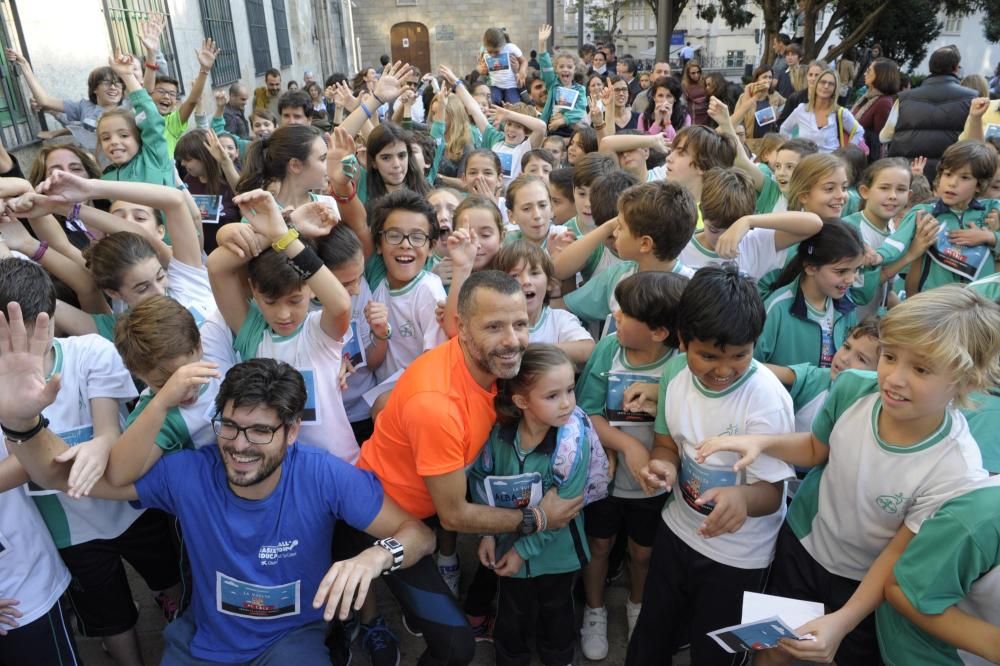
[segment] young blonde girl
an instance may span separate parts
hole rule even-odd
[[[523,357],[518,375],[498,388],[496,403],[498,421],[470,473],[469,488],[476,503],[515,508],[532,508],[543,524],[546,518],[537,507],[544,493],[554,487],[562,498],[579,497],[587,489],[593,431],[589,419],[576,407],[573,364],[563,351],[551,345],[529,345]],[[574,659],[575,625],[572,589],[577,573],[590,559],[583,531],[583,518],[580,514],[565,527],[524,536],[503,535],[483,537],[478,550],[480,563],[500,576],[494,639],[497,663],[530,665],[533,651],[529,636],[536,636],[542,664],[568,664]],[[573,460],[570,473],[561,462],[562,453]]]
[[[735,467],[741,470],[761,452],[812,470],[796,494],[780,533],[766,593],[806,598],[823,603],[832,612],[795,629],[797,634],[812,634],[814,640],[780,642],[780,648],[759,653],[754,660],[767,664],[788,663],[791,658],[813,662],[852,664],[880,663],[873,612],[882,602],[892,568],[916,532],[945,501],[987,477],[978,447],[958,407],[965,405],[971,393],[993,389],[1000,378],[1000,307],[960,285],[946,285],[911,297],[889,312],[880,325],[881,350],[876,373],[849,370],[840,374],[809,433],[710,438],[699,447],[699,459],[723,449],[744,455]]]

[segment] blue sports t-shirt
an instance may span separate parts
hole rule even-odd
[[[330,546],[335,522],[339,519],[363,531],[380,511],[383,500],[382,486],[372,474],[354,467],[322,450],[296,444],[288,447],[276,488],[265,500],[241,499],[228,487],[225,468],[217,445],[164,457],[135,484],[142,506],[159,508],[177,516],[184,532],[194,580],[193,617],[196,630],[190,653],[200,659],[224,662],[251,661],[289,631],[321,619],[322,609],[312,609],[312,599],[331,564]]]

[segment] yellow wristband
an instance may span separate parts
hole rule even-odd
[[[282,237],[275,241],[271,245],[276,252],[281,252],[287,249],[288,246],[295,240],[299,238],[300,234],[295,228],[289,228]]]

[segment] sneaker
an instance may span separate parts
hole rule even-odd
[[[471,616],[467,615],[466,618],[473,631],[476,642],[493,642],[493,630],[495,619],[493,616]]]
[[[330,662],[332,666],[350,666],[352,660],[351,645],[352,640],[349,632],[349,628],[345,626],[345,622],[335,620],[331,624],[325,640],[325,644],[330,652]]]
[[[178,602],[161,591],[154,596],[154,601],[160,609],[167,623],[172,622],[179,615],[179,607]]]
[[[402,615],[402,619],[403,625],[407,632],[416,637],[421,638],[423,637],[423,633],[419,630],[412,627],[405,612]]]
[[[607,611],[605,607],[597,608],[584,607],[583,621],[581,629],[581,646],[583,654],[588,660],[604,660],[608,655],[609,648],[607,636]]]
[[[454,596],[458,599],[460,584],[460,564],[457,560],[454,565],[446,565],[438,564],[438,570],[442,578],[445,582]]]
[[[362,646],[368,652],[371,666],[398,666],[400,659],[399,643],[397,638],[386,624],[384,618],[379,616],[370,624],[362,626],[363,631],[361,641]]]
[[[632,634],[641,611],[642,603],[634,604],[628,599],[626,602],[626,614],[628,633],[628,640],[631,641]]]

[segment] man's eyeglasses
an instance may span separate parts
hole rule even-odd
[[[390,230],[382,231],[381,234],[385,241],[391,245],[400,245],[405,239],[409,242],[411,246],[415,248],[424,246],[429,241],[429,235],[422,232],[413,232],[405,234],[397,230],[392,229]]]
[[[212,424],[215,434],[222,439],[230,441],[236,440],[238,436],[242,433],[250,444],[259,445],[267,445],[273,441],[274,434],[285,426],[273,426],[262,424],[253,424],[246,426],[239,426],[229,421],[221,419],[213,419]]]
[[[154,88],[153,92],[158,95],[173,99],[175,99],[179,96],[177,91],[168,90],[160,88]]]

